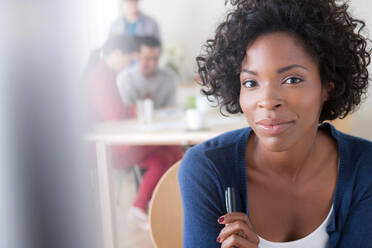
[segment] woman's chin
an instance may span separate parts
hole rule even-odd
[[[267,150],[271,152],[282,152],[287,151],[295,144],[292,144],[292,143],[276,137],[271,137],[267,138],[267,137],[262,140],[261,140],[263,147]]]

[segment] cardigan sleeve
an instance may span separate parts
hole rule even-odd
[[[352,203],[350,212],[346,220],[346,222],[341,233],[340,240],[336,248],[347,248],[351,247],[360,248],[372,248],[372,161],[369,161],[363,165],[360,169],[357,180],[359,186],[354,187],[354,191],[357,192],[354,203]]]
[[[223,227],[217,221],[220,216],[224,214],[224,208],[219,195],[218,178],[217,180],[216,172],[212,166],[210,161],[201,153],[192,148],[187,153],[183,159],[179,171],[178,176],[181,194],[183,210],[183,248],[207,247],[209,248],[220,247],[220,245],[216,240]]]

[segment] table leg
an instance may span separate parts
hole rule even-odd
[[[111,160],[109,146],[102,142],[97,142],[96,146],[97,158],[97,169],[99,188],[99,193],[101,212],[101,216],[103,239],[103,248],[113,248],[117,247],[116,231],[115,228],[115,204],[113,204],[113,190],[111,176]]]

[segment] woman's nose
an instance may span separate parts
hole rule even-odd
[[[283,102],[283,98],[281,95],[280,90],[272,87],[263,87],[265,88],[261,90],[263,91],[258,102],[258,107],[270,110],[274,110],[282,106]]]

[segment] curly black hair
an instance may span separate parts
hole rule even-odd
[[[239,76],[242,62],[245,56],[247,46],[260,36],[272,32],[287,32],[294,35],[302,40],[305,47],[311,56],[315,58],[318,63],[320,76],[323,86],[333,82],[335,87],[329,92],[328,100],[324,103],[319,122],[345,117],[356,110],[357,106],[365,99],[369,80],[369,76],[367,68],[370,62],[370,40],[362,34],[365,24],[362,20],[354,19],[348,12],[348,1],[328,0],[230,0],[232,8],[227,14],[226,18],[217,28],[214,39],[209,39],[203,47],[202,54],[196,58],[202,91],[207,97],[212,96],[219,102],[221,114],[224,107],[229,114],[243,113],[239,103],[240,87],[240,81]]]

